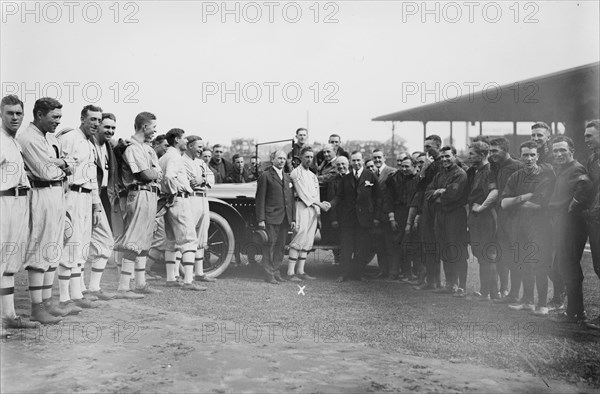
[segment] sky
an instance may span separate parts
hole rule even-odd
[[[325,141],[331,133],[339,133],[344,139],[386,140],[391,137],[391,122],[373,122],[371,118],[445,99],[442,91],[421,95],[425,90],[458,85],[468,94],[467,83],[502,84],[599,61],[599,1],[496,2],[308,1],[285,2],[273,1],[242,2],[158,1],[36,2],[2,1],[0,78],[3,94],[17,93],[26,104],[23,128],[32,120],[31,110],[36,99],[45,96],[57,97],[64,105],[62,126],[78,127],[81,108],[90,102],[117,116],[117,135],[124,138],[132,134],[135,114],[147,110],[157,115],[159,133],[177,126],[211,143],[228,143],[234,138],[252,138],[259,142],[291,138],[298,127],[309,127],[309,141]],[[396,136],[404,138],[412,151],[422,146],[422,125],[406,123],[396,126]],[[445,137],[449,132],[448,124],[431,124],[427,129]],[[464,140],[464,125],[453,128],[458,139]],[[416,93],[408,94],[408,85],[420,87]],[[486,125],[493,133],[503,128],[498,125]]]

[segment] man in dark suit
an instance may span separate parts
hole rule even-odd
[[[245,166],[244,161],[244,157],[237,153],[232,156],[233,170],[229,173],[225,179],[224,183],[245,183],[252,182],[258,179],[249,167]]]
[[[223,158],[224,151],[224,147],[218,143],[213,146],[212,155],[213,155],[208,164],[210,168],[214,174],[215,178],[215,183],[224,183],[227,177],[227,175],[233,172],[233,165],[229,162]]]
[[[390,277],[391,259],[391,254],[393,245],[391,228],[386,214],[381,212],[382,216],[377,218],[384,224],[375,230],[373,240],[380,272],[377,274],[376,278],[383,278],[388,280],[397,278]],[[379,195],[382,201],[385,194],[386,182],[397,170],[385,164],[386,159],[383,152],[379,149],[375,149],[372,153],[372,159],[375,165],[375,171],[378,181]]]
[[[284,281],[280,274],[279,268],[282,263],[287,232],[290,227],[295,229],[295,208],[292,182],[290,176],[283,171],[287,157],[284,151],[278,151],[273,154],[271,159],[273,166],[263,172],[257,181],[256,204],[256,217],[259,228],[265,229],[268,235],[268,240],[263,251],[262,265],[266,272],[266,282],[273,284]]]
[[[331,202],[331,206],[336,209],[336,213],[341,227],[341,261],[344,266],[344,273],[338,279],[338,283],[350,279],[364,280],[361,273],[368,262],[367,259],[370,251],[371,235],[373,228],[379,225],[381,206],[378,187],[377,175],[364,169],[362,154],[355,150],[351,155],[351,161],[352,171],[343,177],[335,197]],[[338,222],[333,222],[332,226],[337,226]]]
[[[335,157],[345,156],[350,161],[350,154],[344,150],[341,146],[341,137],[337,134],[331,134],[329,137],[328,144],[332,146]],[[318,167],[326,160],[324,153],[324,149],[316,154],[316,163]]]

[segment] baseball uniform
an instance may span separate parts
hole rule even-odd
[[[161,172],[155,151],[149,146],[137,140],[134,135],[131,139],[131,144],[124,150],[121,176],[123,183],[128,190],[127,197],[120,199],[120,207],[124,221],[124,231],[122,236],[116,241],[115,250],[123,251],[131,256],[145,254],[151,247],[154,227],[154,221],[157,209],[157,195],[160,190],[158,184],[154,181],[145,183],[138,178],[137,173],[150,169]]]
[[[90,245],[92,230],[92,204],[101,204],[98,192],[97,175],[95,162],[97,153],[94,143],[89,139],[80,128],[58,133],[57,137],[62,145],[63,152],[69,157],[76,159],[78,163],[74,168],[73,173],[67,177],[69,188],[66,195],[66,215],[73,230],[70,236],[65,241],[65,247],[60,262],[63,267],[71,268],[76,265],[83,266],[86,260],[87,249]]]
[[[63,243],[63,234],[65,222],[65,196],[63,184],[66,175],[64,171],[48,159],[53,158],[63,158],[61,144],[52,133],[43,133],[32,122],[17,139],[22,148],[23,157],[32,188],[30,201],[31,223],[31,232],[25,257],[25,267],[41,271],[45,271],[58,265]]]
[[[0,134],[0,215],[2,219],[0,222],[1,266],[0,276],[6,273],[13,274],[18,272],[21,267],[29,233],[29,191],[30,185],[26,175],[20,144],[2,128]]]

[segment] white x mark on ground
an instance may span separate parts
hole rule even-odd
[[[306,286],[304,286],[296,285],[298,286],[300,290],[298,291],[298,295],[302,294],[303,296],[305,295],[304,290]]]

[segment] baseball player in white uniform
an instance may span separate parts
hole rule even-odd
[[[2,127],[0,131],[0,218],[0,246],[1,250],[0,273],[0,294],[2,318],[2,328],[36,328],[38,323],[23,320],[16,314],[14,304],[14,274],[18,272],[22,265],[23,251],[26,247],[29,233],[29,200],[28,196],[30,185],[25,172],[24,164],[21,154],[21,147],[15,139],[16,133],[21,125],[24,114],[24,107],[22,102],[16,95],[10,95],[3,98],[0,104],[0,113],[2,120]]]
[[[180,252],[182,256],[182,264],[184,272],[184,282],[181,288],[185,290],[199,291],[207,290],[193,282],[194,276],[194,264],[197,247],[197,239],[195,231],[196,223],[190,203],[190,197],[192,190],[181,152],[181,148],[187,146],[183,130],[175,128],[167,131],[167,140],[169,147],[164,155],[158,160],[164,175],[161,184],[163,193],[169,197],[168,208],[164,216],[167,241],[165,256],[167,275],[167,286],[174,287],[180,287],[175,278],[176,272],[176,265],[174,259],[176,252]]]
[[[97,160],[98,154],[94,141],[94,136],[98,131],[102,115],[102,108],[92,105],[86,105],[81,112],[81,126],[77,129],[69,129],[61,130],[57,135],[65,154],[77,160],[73,173],[68,177],[68,188],[66,196],[67,209],[66,216],[72,230],[65,238],[65,244],[58,269],[60,301],[64,303],[74,302],[79,308],[91,308],[99,306],[83,296],[85,288],[82,275],[86,259],[85,253],[91,242],[92,226],[96,226],[101,222],[102,208],[98,190],[97,175]]]
[[[187,137],[187,142],[186,151],[183,155],[184,163],[193,192],[191,196],[191,207],[196,225],[197,247],[194,266],[195,280],[203,282],[213,282],[217,280],[206,276],[203,271],[204,257],[204,252],[206,245],[210,219],[209,204],[206,195],[206,189],[214,185],[214,175],[209,179],[208,171],[208,166],[201,158],[203,147],[202,139],[198,136],[194,135]]]
[[[116,128],[116,117],[110,113],[103,113],[99,128],[93,135],[94,145],[97,153],[96,160],[96,166],[98,189],[102,206],[102,211],[99,216],[99,222],[92,228],[91,241],[86,261],[91,263],[91,270],[89,288],[84,294],[89,299],[109,300],[114,298],[117,294],[106,292],[100,288],[102,275],[113,250],[114,240],[108,217],[112,210],[111,200],[114,200],[115,190],[115,184],[109,185],[109,180],[113,180],[114,167],[116,163],[109,140]],[[108,159],[112,156],[112,162]]]
[[[56,304],[52,302],[52,289],[55,273],[62,251],[64,232],[66,207],[65,198],[65,178],[76,164],[76,160],[64,156],[59,142],[54,135],[62,116],[62,104],[53,98],[40,98],[35,102],[33,111],[34,120],[17,138],[22,148],[23,157],[32,189],[30,193],[31,231],[25,256],[25,269],[29,271],[29,289],[32,302],[31,320],[38,321],[43,324],[48,323],[56,323],[61,320],[49,319],[48,314],[55,316],[65,316],[80,309],[71,303],[62,303]]]
[[[313,246],[319,216],[321,207],[328,210],[320,201],[320,195],[319,182],[317,176],[309,169],[313,162],[314,154],[311,147],[304,147],[300,152],[301,165],[292,170],[290,177],[293,183],[296,196],[295,200],[296,210],[296,226],[293,237],[290,243],[288,270],[288,279],[291,281],[314,280],[315,278],[305,273],[304,268],[307,255]],[[297,275],[295,274],[296,266],[297,261]]]
[[[159,199],[158,210],[155,219],[155,225],[153,235],[153,241],[147,257],[146,274],[147,280],[158,280],[163,278],[152,271],[152,266],[158,261],[163,260],[166,246],[166,237],[164,221],[164,214],[166,211],[166,207],[163,203],[163,200]],[[157,155],[158,159],[162,157],[168,148],[168,145],[165,134],[156,136],[152,142],[152,146]]]
[[[151,246],[154,227],[154,222],[157,209],[157,198],[160,191],[158,183],[162,179],[162,174],[155,151],[148,144],[154,136],[156,127],[156,116],[148,112],[142,112],[137,115],[134,122],[135,133],[131,139],[131,144],[126,147],[123,153],[123,159],[121,171],[122,182],[127,191],[127,197],[121,197],[119,201],[124,223],[124,233],[116,240],[115,249],[123,254],[123,259],[117,294],[117,298],[134,299],[143,298],[145,294],[163,293],[162,291],[149,287],[145,277],[146,255]],[[135,268],[135,290],[131,291],[129,281]]]

